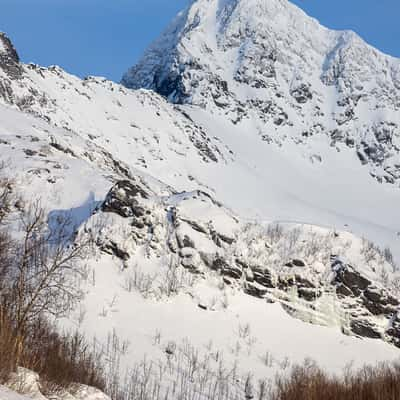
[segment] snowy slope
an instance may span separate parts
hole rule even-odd
[[[390,328],[388,320],[379,310],[377,317],[365,310],[363,296],[334,297],[333,293],[338,285],[330,286],[334,276],[329,255],[334,252],[332,231],[306,226],[299,227],[307,243],[327,237],[332,238],[317,259],[308,259],[299,236],[291,254],[286,251],[291,236],[284,235],[281,242],[274,242],[274,235],[261,225],[247,227],[247,223],[204,192],[177,193],[173,188],[146,174],[121,163],[117,169],[114,158],[104,157],[102,149],[73,132],[52,126],[37,118],[1,105],[0,142],[2,159],[8,161],[9,174],[17,177],[17,186],[27,199],[40,197],[49,211],[50,222],[67,215],[85,232],[97,228],[97,249],[88,261],[89,275],[85,287],[86,297],[64,326],[77,327],[104,344],[112,342],[124,349],[119,356],[121,369],[143,368],[143,359],[153,364],[155,381],[161,364],[167,372],[163,373],[162,384],[169,388],[174,377],[188,363],[187,352],[199,353],[205,369],[198,372],[206,374],[211,385],[218,368],[235,369],[235,375],[228,374],[226,383],[239,392],[243,390],[241,380],[251,370],[256,378],[273,377],[277,371],[285,371],[293,364],[309,356],[332,371],[339,371],[352,360],[357,365],[398,358],[398,348],[381,340],[354,337],[355,332],[347,331],[351,336],[344,336],[341,330],[349,326],[350,321],[360,321],[370,335],[369,327],[390,342],[385,332]],[[344,231],[336,243],[339,253],[378,288],[378,293],[384,294],[382,275],[376,268],[383,268],[388,272],[389,282],[394,278],[391,266],[377,257],[364,266],[360,240]],[[308,266],[297,270],[296,274],[316,283],[315,292],[324,291],[324,295],[312,301],[301,298],[289,278],[295,270],[285,269],[283,263],[292,258],[303,258]],[[276,278],[281,277],[282,287],[265,288],[257,274],[252,278],[251,270],[260,266],[271,265]],[[115,183],[136,187],[126,202],[116,202],[114,198],[130,191],[110,190]],[[233,262],[235,254],[251,266],[244,277],[242,265]],[[172,346],[175,350],[171,357],[165,351]],[[288,224],[289,231],[297,227]]]
[[[246,218],[268,220],[288,220],[342,228],[346,225],[360,236],[366,236],[384,246],[390,245],[398,258],[400,249],[398,236],[400,216],[397,205],[400,195],[396,187],[391,185],[379,185],[368,175],[369,167],[362,166],[354,151],[341,143],[331,148],[331,139],[322,133],[306,140],[287,140],[284,145],[278,140],[262,141],[257,132],[265,128],[255,116],[235,125],[223,114],[219,115],[220,108],[208,111],[192,106],[180,110],[152,92],[129,90],[100,78],[89,78],[83,81],[66,73],[57,67],[47,69],[18,63],[18,56],[14,55],[0,70],[0,90],[4,102],[77,134],[84,140],[100,147],[114,158],[150,174],[179,190],[195,190],[199,188],[215,193],[217,198]],[[358,189],[354,192],[348,189],[355,181]],[[10,72],[10,64],[20,75]],[[15,54],[11,48],[8,53]]]

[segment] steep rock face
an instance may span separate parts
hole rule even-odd
[[[0,79],[0,97],[11,103],[13,98],[12,80],[20,80],[22,73],[22,68],[20,64],[19,56],[11,42],[9,38],[5,34],[0,32],[0,71],[4,75],[4,79]]]
[[[4,70],[9,76],[13,78],[17,78],[21,76],[22,70],[20,65],[20,61],[19,56],[11,41],[5,34],[0,32],[0,68]]]
[[[339,142],[354,149],[362,163],[369,164],[371,174],[380,181],[398,184],[400,172],[400,60],[385,55],[365,43],[353,32],[328,30],[286,0],[227,0],[196,0],[188,9],[181,13],[166,31],[147,51],[140,62],[124,75],[121,83],[130,88],[148,88],[156,91],[174,103],[198,105],[214,113],[223,114],[236,125],[250,118],[258,127],[258,133],[263,140],[274,141],[280,144],[288,138],[306,143],[309,137],[321,134],[328,136],[334,148]]]

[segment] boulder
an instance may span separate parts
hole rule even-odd
[[[265,270],[261,272],[257,271],[253,271],[254,278],[255,282],[256,282],[268,288],[272,288],[276,287],[276,280],[273,275],[269,270]]]
[[[115,213],[125,218],[134,216],[139,217],[145,215],[145,209],[139,205],[139,200],[149,198],[149,194],[138,184],[134,182],[125,180],[116,183],[107,195],[105,200],[103,203],[101,208],[103,212],[108,212]]]
[[[235,279],[239,279],[241,278],[243,273],[241,269],[235,266],[226,266],[228,267],[224,267],[221,271],[222,275],[230,277]]]
[[[307,301],[314,301],[322,295],[322,291],[317,289],[312,289],[303,287],[299,287],[298,289],[298,293],[299,297]]]
[[[294,259],[284,265],[286,266],[285,267],[291,268],[298,267],[306,267],[306,263],[302,260],[298,259]]]
[[[200,273],[201,271],[201,260],[200,256],[195,249],[191,248],[192,247],[188,247],[186,248],[182,248],[179,253],[179,254],[181,258],[181,263],[183,267],[193,272],[194,273]]]
[[[312,92],[311,94],[310,86],[304,83],[301,83],[300,85],[290,91],[291,96],[300,104],[303,104],[312,99],[313,97]]]
[[[342,284],[338,284],[336,288],[336,292],[339,297],[346,297],[353,296],[353,292],[346,286]]]
[[[262,298],[266,295],[268,291],[265,287],[261,285],[256,282],[246,282],[244,289],[245,293],[246,293],[254,297]]]
[[[111,240],[106,243],[105,243],[100,246],[100,250],[106,253],[114,256],[124,261],[127,261],[130,257],[129,253],[122,249],[121,248],[117,243]]]
[[[298,259],[294,259],[293,258],[292,263],[295,267],[306,267],[306,263],[302,260]]]

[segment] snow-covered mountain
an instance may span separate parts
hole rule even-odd
[[[252,121],[254,133],[264,141],[281,144],[289,140],[308,146],[311,137],[324,135],[328,138],[332,147],[340,149],[343,145],[352,149],[362,164],[368,164],[370,173],[380,181],[389,182],[399,186],[400,168],[400,60],[383,54],[370,46],[354,33],[349,31],[333,31],[325,28],[286,0],[197,0],[187,10],[181,13],[166,31],[147,51],[140,62],[126,73],[121,82],[128,87],[153,89],[175,103],[203,106],[210,113],[224,114],[234,124],[245,127],[247,121]],[[322,154],[314,154],[313,158],[323,162]]]
[[[86,298],[66,325],[78,325],[87,333],[105,341],[113,328],[123,341],[135,344],[129,351],[125,349],[122,362],[125,367],[147,354],[167,370],[166,385],[171,385],[173,372],[181,369],[188,351],[198,352],[209,369],[238,367],[238,375],[251,371],[258,377],[272,377],[277,370],[309,357],[336,372],[353,360],[359,364],[397,358],[400,334],[399,298],[400,222],[399,157],[399,62],[372,49],[353,33],[328,31],[285,0],[196,0],[175,21],[148,51],[141,62],[124,76],[124,86],[94,76],[81,80],[58,68],[23,64],[7,36],[0,33],[0,159],[26,199],[40,197],[48,210],[50,224],[71,217],[73,230],[96,236],[96,247],[87,263],[90,279],[85,284]],[[237,375],[229,376],[233,388],[237,386]]]

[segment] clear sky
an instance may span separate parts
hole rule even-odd
[[[6,32],[12,39],[24,62],[33,62],[43,65],[58,64],[69,72],[83,77],[89,75],[101,75],[116,81],[120,80],[122,73],[138,59],[148,44],[155,39],[177,12],[188,4],[189,0],[0,0],[0,31]],[[337,29],[352,29],[362,36],[365,40],[387,53],[400,57],[400,0],[293,0],[297,5],[329,27]]]

